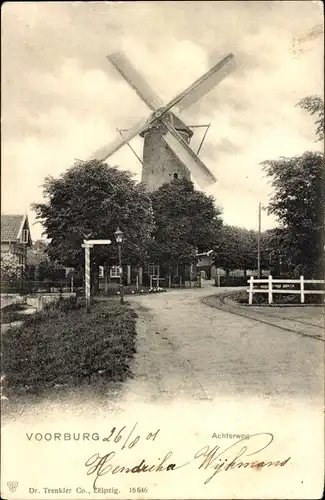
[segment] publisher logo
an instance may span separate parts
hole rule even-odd
[[[16,481],[8,481],[7,483],[8,489],[9,487],[10,492],[15,492],[18,486],[18,482]]]

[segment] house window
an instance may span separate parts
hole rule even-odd
[[[104,268],[103,266],[99,266],[99,278],[104,278]]]
[[[29,233],[28,229],[23,229],[22,232],[20,240],[21,243],[25,243],[26,245],[28,243]]]
[[[152,276],[156,276],[159,275],[159,265],[153,264],[155,263],[150,263],[148,266],[148,274]]]
[[[110,269],[110,277],[112,278],[116,278],[120,277],[120,270],[119,266],[112,266]]]

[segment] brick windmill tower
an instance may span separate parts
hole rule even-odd
[[[226,76],[235,69],[234,58],[233,54],[228,55],[197,80],[189,87],[165,105],[149,86],[123,53],[119,52],[108,56],[108,58],[120,74],[129,84],[151,110],[149,118],[141,122],[131,129],[127,130],[117,140],[95,152],[90,159],[104,161],[112,155],[124,145],[129,143],[135,136],[140,135],[144,140],[142,166],[142,181],[146,184],[149,191],[153,191],[163,184],[177,178],[184,178],[191,179],[192,175],[200,187],[204,188],[216,182],[216,178],[204,164],[195,152],[189,146],[193,131],[179,118],[178,113],[195,103],[211,90]]]
[[[161,122],[157,121],[151,124],[145,131],[141,132],[140,136],[144,138],[142,168],[142,175],[141,180],[146,184],[148,191],[153,191],[157,189],[164,183],[169,182],[176,178],[182,178],[191,179],[191,174],[189,170],[178,158],[162,138],[165,133],[165,127]],[[178,118],[174,115],[167,113],[166,118],[177,132],[188,145],[194,132],[189,128]]]

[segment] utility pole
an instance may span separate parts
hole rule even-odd
[[[259,202],[258,209],[258,228],[257,253],[257,261],[258,279],[262,278],[261,277],[261,215],[262,207],[261,202]]]
[[[266,210],[268,208],[264,206],[262,206],[261,202],[259,202],[258,209],[258,239],[257,244],[258,242],[257,255],[257,262],[258,274],[258,278],[261,278],[261,216],[262,210]]]

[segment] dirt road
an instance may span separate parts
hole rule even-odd
[[[31,485],[39,489],[50,486],[85,487],[85,493],[77,498],[95,498],[87,492],[94,478],[86,475],[85,461],[97,453],[106,454],[114,449],[114,464],[132,465],[142,463],[157,464],[169,451],[178,463],[189,463],[188,468],[181,469],[170,479],[160,472],[126,478],[122,475],[100,477],[100,485],[117,487],[121,494],[115,498],[129,498],[129,487],[145,486],[148,492],[143,498],[263,498],[272,491],[273,498],[292,498],[292,484],[298,484],[300,490],[295,498],[319,498],[323,477],[323,450],[321,445],[323,436],[323,342],[246,317],[238,316],[203,303],[201,299],[219,291],[209,285],[200,289],[170,291],[165,293],[127,298],[138,313],[138,349],[132,365],[134,376],[125,383],[107,386],[103,395],[96,395],[91,387],[55,394],[33,401],[30,396],[16,404],[11,399],[3,402],[2,457],[6,467],[2,476],[7,479],[18,478],[21,490],[26,492]],[[267,461],[292,457],[289,467],[277,471],[267,470],[262,473],[245,469],[243,473],[219,475],[207,485],[202,484],[210,472],[199,468],[195,453],[207,446],[229,450],[240,435],[272,437],[272,445],[258,457]],[[41,437],[75,433],[83,435],[96,437],[77,441],[48,441]],[[141,443],[130,450],[120,443],[116,433],[121,431],[124,442],[134,431]],[[105,442],[112,432],[117,440]],[[157,441],[152,442],[153,431],[159,434]],[[31,441],[26,436],[36,436]],[[54,481],[54,475],[60,483]]]
[[[267,404],[292,404],[295,408],[298,403],[309,408],[323,408],[323,342],[249,318],[235,315],[225,310],[220,310],[203,303],[202,299],[219,292],[209,282],[199,289],[177,290],[157,294],[127,297],[138,314],[137,331],[138,350],[132,363],[133,378],[123,383],[109,385],[104,396],[95,395],[91,388],[80,388],[57,394],[52,393],[41,399],[32,397],[20,398],[3,402],[5,419],[10,421],[22,419],[30,420],[43,419],[60,414],[65,419],[86,415],[93,418],[113,412],[123,411],[133,405],[152,403],[165,406],[171,403],[217,403],[227,400],[236,402],[258,400],[258,406],[263,399]]]
[[[313,339],[300,336],[291,331],[284,331],[272,325],[260,323],[251,319],[234,315],[226,311],[217,310],[202,303],[202,298],[215,293],[216,289],[209,285],[199,289],[177,290],[166,293],[132,297],[131,302],[136,309],[139,316],[138,325],[138,350],[133,367],[135,378],[125,385],[125,398],[134,400],[152,402],[158,400],[212,400],[222,395],[235,394],[275,399],[279,397],[284,398],[320,400],[323,392],[323,344]]]

